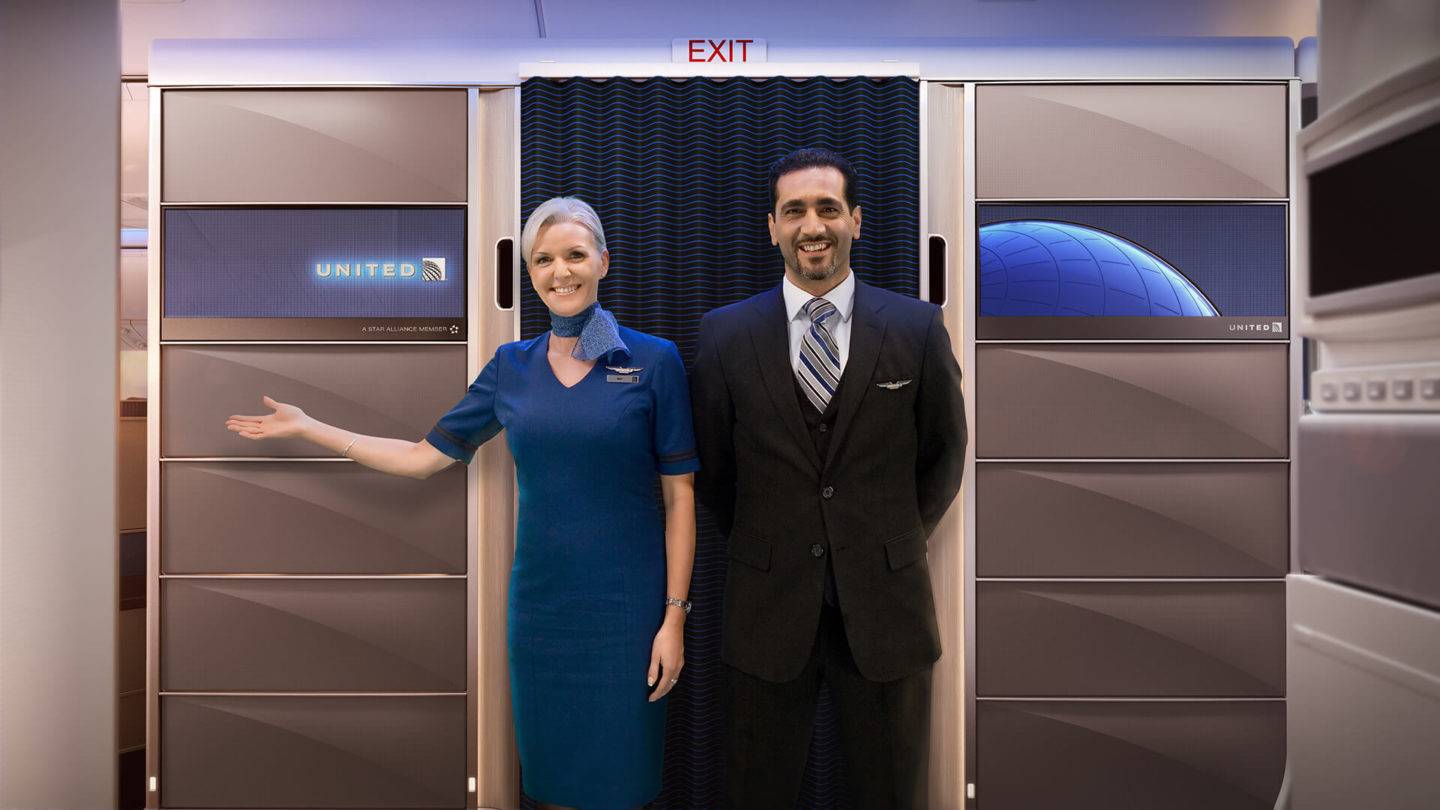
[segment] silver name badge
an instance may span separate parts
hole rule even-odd
[[[639,375],[635,374],[609,374],[605,377],[608,383],[638,383],[640,379]]]

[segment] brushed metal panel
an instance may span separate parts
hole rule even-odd
[[[161,643],[161,688],[165,691],[466,691],[466,582],[462,579],[361,580],[295,579],[169,579],[162,582]]]
[[[1440,614],[1309,576],[1292,576],[1286,581],[1291,613],[1289,634],[1291,806],[1297,810],[1347,810],[1364,807],[1383,807],[1389,810],[1433,810],[1440,795],[1440,770],[1435,767],[1435,753],[1440,750]]]
[[[1284,585],[1279,582],[1148,583],[992,582],[977,583],[976,635],[977,695],[988,697],[1279,697],[1285,693],[1284,633],[1285,629]]]
[[[977,573],[982,577],[1282,577],[1289,571],[1289,473],[1288,464],[1160,463],[989,463],[976,466]]]
[[[164,807],[224,808],[461,808],[465,806],[465,698],[460,696],[414,697],[228,697],[162,696],[161,715],[165,744],[161,757],[161,799]]]
[[[1299,422],[1298,484],[1298,528],[1300,565],[1302,570],[1440,608],[1440,543],[1435,542],[1440,526],[1440,508],[1436,504],[1435,484],[1440,480],[1440,414],[1326,414],[1305,416]]]
[[[299,406],[316,419],[359,433],[419,441],[440,417],[464,395],[467,382],[465,346],[325,346],[321,345],[227,346],[166,346],[161,351],[163,411],[161,422],[161,452],[166,457],[327,456],[331,453],[299,439],[250,441],[224,429],[228,415],[266,413],[261,395]]]
[[[464,573],[466,569],[466,467],[456,464],[425,481],[393,476],[351,463],[254,462],[246,463],[213,462],[169,463],[162,467],[162,570],[166,573],[278,573],[293,574]]]
[[[976,453],[981,458],[1280,458],[1288,454],[1288,346],[1248,345],[1122,344],[1088,345],[1035,344],[1023,346],[987,345],[976,347]]]
[[[227,90],[167,90],[163,92],[163,202],[464,202],[466,198],[467,141],[467,97],[464,89],[323,89]]]
[[[1271,810],[1279,791],[1286,758],[1285,703],[1278,701],[1246,702],[980,702],[978,708],[978,798],[987,810],[1156,810]]]
[[[981,198],[1278,198],[1287,196],[1288,89],[1283,84],[1171,85],[1072,84],[980,86],[977,92],[977,196]]]

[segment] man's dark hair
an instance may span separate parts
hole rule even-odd
[[[816,167],[831,167],[839,171],[844,179],[844,195],[847,206],[853,209],[858,203],[858,180],[853,166],[844,158],[831,150],[820,148],[801,148],[788,153],[771,164],[768,175],[772,212],[778,203],[777,186],[779,178],[788,173]]]

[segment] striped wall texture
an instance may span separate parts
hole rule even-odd
[[[778,249],[770,244],[765,220],[770,206],[765,170],[776,159],[794,148],[819,146],[835,150],[856,165],[864,235],[855,245],[851,264],[864,281],[912,296],[919,293],[919,87],[912,79],[653,79],[530,79],[521,91],[521,205],[526,214],[549,197],[573,194],[591,203],[602,218],[611,255],[610,271],[601,288],[600,301],[622,324],[675,341],[687,363],[692,362],[699,319],[710,310],[764,291],[780,282],[783,269]],[[723,666],[720,661],[720,615],[726,563],[725,542],[702,509],[691,597],[695,607],[687,625],[685,674],[670,700],[663,789],[653,808],[715,808],[723,800]],[[833,709],[822,694],[800,803],[807,810],[848,809]],[[523,275],[520,298],[522,337],[534,337],[549,328],[548,314]]]

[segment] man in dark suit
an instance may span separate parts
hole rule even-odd
[[[938,306],[864,284],[851,271],[848,255],[862,225],[854,172],[846,160],[825,149],[792,152],[771,167],[770,235],[785,260],[784,280],[770,291],[709,313],[701,322],[692,389],[699,454],[698,494],[730,541],[722,645],[729,692],[727,754],[729,807],[750,810],[793,808],[798,797],[821,683],[828,684],[835,703],[854,805],[865,810],[927,807],[931,668],[941,652],[927,560],[927,540],[960,488],[966,439],[960,372]]]

